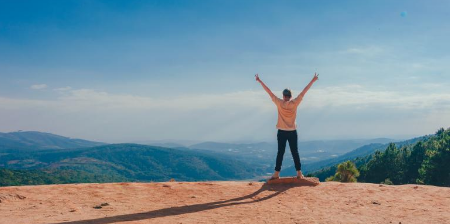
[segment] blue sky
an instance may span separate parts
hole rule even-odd
[[[273,141],[275,131],[276,109],[252,75],[259,73],[263,81],[278,95],[288,86],[298,93],[308,82],[316,70],[321,74],[319,82],[314,86],[299,109],[298,122],[301,139],[371,138],[382,137],[403,138],[432,133],[440,127],[450,127],[449,55],[450,45],[447,40],[450,35],[450,1],[194,1],[0,1],[0,131],[29,130],[46,131],[69,136],[112,142],[171,139],[230,141]]]

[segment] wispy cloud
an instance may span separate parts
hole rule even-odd
[[[135,110],[157,110],[166,109],[183,111],[187,111],[213,109],[239,110],[239,108],[251,108],[263,110],[270,110],[274,108],[268,94],[261,90],[255,91],[250,90],[233,92],[222,94],[196,94],[165,98],[132,95],[130,94],[116,94],[88,89],[72,89],[69,87],[61,88],[64,93],[52,100],[40,100],[22,99],[0,98],[1,103],[0,108],[8,105],[16,107],[42,106],[49,107],[53,106],[63,109],[71,109],[79,111],[96,109]],[[372,89],[359,85],[346,85],[342,86],[336,86],[317,88],[310,90],[302,103],[302,108],[317,109],[333,107],[350,107],[357,108],[378,107],[406,110],[423,109],[429,109],[446,107],[450,108],[450,94],[444,93],[423,94],[419,92],[406,92],[391,90],[378,90]],[[278,93],[282,90],[273,90],[274,93]],[[294,90],[294,94],[300,92],[300,90]]]
[[[68,91],[72,89],[72,87],[68,86],[66,87],[56,88],[52,90],[62,92],[64,91]]]
[[[370,46],[366,47],[352,47],[345,50],[341,51],[341,53],[348,54],[355,54],[368,56],[372,56],[385,52],[385,51],[386,50],[379,46]]]
[[[369,107],[399,109],[404,110],[433,109],[437,107],[441,108],[446,107],[450,109],[450,94],[445,92],[443,93],[429,93],[425,94],[419,91],[413,92],[389,90],[376,90],[367,88],[360,85],[347,85],[345,86],[340,86],[315,89],[311,90],[311,94],[307,97],[311,98],[308,103],[308,107],[327,107],[331,106],[336,107],[342,107],[365,108]]]
[[[29,87],[32,89],[37,90],[46,89],[48,86],[45,84],[35,84]]]
[[[42,130],[80,137],[96,136],[97,139],[105,141],[128,141],[132,139],[149,140],[154,139],[177,138],[200,140],[230,141],[235,140],[266,140],[271,138],[275,129],[277,111],[269,96],[262,90],[254,91],[250,90],[233,92],[222,94],[195,94],[160,98],[156,97],[127,94],[116,94],[88,89],[73,89],[58,93],[53,100],[18,99],[0,97],[0,114],[10,113],[21,115],[19,119],[13,120],[0,118],[2,128],[21,129],[33,129],[34,125]],[[344,85],[329,87],[316,87],[308,92],[300,106],[297,120],[302,137],[307,139],[330,138],[387,137],[398,136],[399,133],[410,136],[431,133],[437,128],[450,125],[450,94],[446,93],[425,94],[417,92],[403,92],[399,90],[381,90],[358,85]],[[272,90],[280,97],[281,90]],[[417,122],[422,122],[421,128],[417,128]],[[346,131],[336,133],[337,129]],[[294,94],[300,91],[294,90]]]

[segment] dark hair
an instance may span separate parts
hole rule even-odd
[[[291,90],[290,89],[286,89],[284,90],[283,91],[283,96],[291,97],[292,95]]]

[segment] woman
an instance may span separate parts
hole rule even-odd
[[[313,84],[314,82],[318,80],[318,74],[315,74],[313,78],[310,82],[299,95],[295,98],[291,100],[292,96],[292,93],[290,89],[285,89],[283,92],[283,99],[276,97],[271,91],[260,79],[258,74],[255,74],[256,81],[258,81],[269,95],[277,107],[278,113],[278,121],[276,127],[278,130],[277,136],[278,146],[278,151],[276,161],[275,171],[271,178],[272,179],[278,179],[281,168],[286,146],[286,141],[288,141],[293,158],[296,170],[297,170],[297,178],[304,178],[304,177],[301,171],[301,164],[299,155],[298,150],[298,140],[296,120],[297,108],[302,100],[304,96]]]

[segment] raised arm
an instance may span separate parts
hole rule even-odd
[[[314,77],[313,78],[310,82],[304,89],[294,100],[294,101],[299,103],[299,101],[301,101],[304,96],[308,91],[314,83],[315,82],[319,79],[318,78],[319,75],[315,73]]]
[[[260,79],[258,74],[256,74],[255,77],[257,82],[259,82],[267,93],[269,94],[272,99],[275,97],[276,97],[271,91]]]

